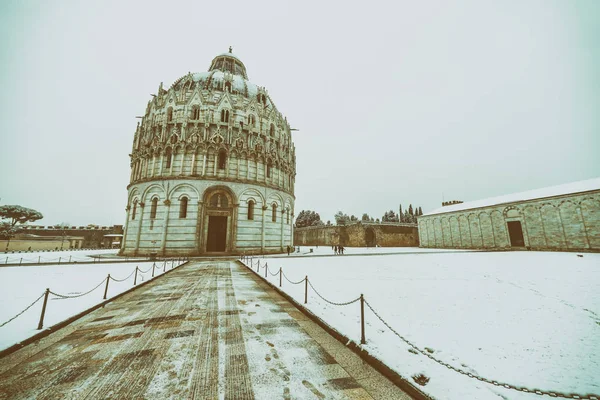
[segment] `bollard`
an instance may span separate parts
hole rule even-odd
[[[22,261],[22,257],[20,260],[19,266],[21,266]]]
[[[106,299],[107,297],[107,295],[108,287],[110,279],[110,275],[109,273],[106,279],[106,284],[105,288],[104,295],[103,299]]]
[[[134,286],[136,285],[137,281],[138,266],[136,266],[136,268],[134,278]]]
[[[154,277],[155,263],[153,263],[152,270],[152,277]]]
[[[260,270],[260,258],[257,263],[257,274]]]
[[[61,262],[61,257],[59,257],[58,264],[62,263]]]
[[[8,255],[6,258],[5,264],[9,263],[8,262]]]
[[[167,272],[166,271],[166,264],[163,268],[163,273]]]
[[[71,261],[72,257],[70,254],[69,259],[69,264]]]
[[[37,329],[40,330],[43,328],[43,323],[46,309],[48,297],[49,295],[49,288],[47,288],[45,292],[44,300],[41,314],[39,322]]]
[[[265,278],[267,278],[268,270],[268,263],[265,263]]]
[[[38,256],[38,264],[40,264],[41,258],[41,256]]]
[[[309,277],[305,276],[305,297],[304,304],[307,304],[308,285],[308,278]]]
[[[360,297],[361,311],[361,344],[366,344],[365,335],[365,328],[364,309],[364,297],[362,293]]]
[[[279,287],[282,287],[282,267],[280,267],[279,276]]]

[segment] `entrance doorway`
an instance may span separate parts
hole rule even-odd
[[[207,252],[223,252],[226,250],[227,228],[227,216],[209,216],[208,232],[207,243]]]
[[[366,229],[365,234],[365,239],[367,247],[375,247],[376,243],[376,236],[374,231],[373,228],[370,227]]]
[[[511,247],[524,247],[525,245],[524,240],[521,223],[520,221],[507,221],[509,235],[511,244]]]

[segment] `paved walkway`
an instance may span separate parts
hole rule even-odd
[[[192,262],[86,316],[65,328],[0,360],[0,399],[55,399],[59,398],[120,399],[178,399],[182,398],[207,399],[411,399],[394,385],[320,328],[248,270],[231,261]]]

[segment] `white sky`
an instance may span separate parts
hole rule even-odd
[[[213,57],[231,46],[246,65],[251,82],[266,86],[277,107],[299,131],[294,133],[297,155],[296,210],[313,209],[326,221],[338,210],[360,217],[364,211],[377,218],[390,209],[420,204],[424,212],[439,207],[442,198],[472,200],[600,176],[600,1],[565,0],[337,2],[273,2],[23,1],[13,0],[0,3],[0,177],[0,204],[17,204],[37,209],[46,216],[39,224],[124,224],[131,147],[137,119],[162,80],[167,87],[187,72],[207,71]]]

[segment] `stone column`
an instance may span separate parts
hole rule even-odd
[[[203,225],[202,222],[204,217],[203,212],[203,205],[204,205],[202,201],[199,201],[198,204],[196,231],[195,237],[196,249],[195,247],[196,254],[200,254],[202,246]]]
[[[164,204],[166,208],[164,220],[163,232],[160,251],[163,256],[165,253],[168,227],[170,212],[170,204],[172,203],[168,199],[164,201]]]
[[[284,235],[284,220],[285,210],[282,204],[281,219],[281,225],[280,244],[280,250],[283,251]]]
[[[164,163],[164,154],[161,154],[160,160],[159,169],[158,175],[161,176],[162,176],[163,165]]]
[[[207,157],[206,150],[203,155],[203,163],[202,172],[202,176],[205,176],[206,170],[206,159]]]
[[[218,154],[215,154],[214,157],[213,176],[217,176],[217,170],[218,158]]]
[[[155,167],[156,159],[156,155],[154,154],[153,153],[152,166],[150,177],[154,177],[155,173]]]
[[[294,215],[292,211],[291,215],[290,232],[290,246],[293,246],[294,241],[293,238],[293,232],[294,234],[293,227],[293,221]]]
[[[140,208],[139,218],[138,227],[136,235],[136,238],[134,250],[134,255],[137,255],[139,250],[139,245],[141,233],[142,226],[143,222],[144,210],[145,203],[144,202],[140,202],[139,204]]]
[[[182,154],[181,161],[180,170],[179,175],[183,175],[183,171],[184,167],[185,157],[186,154],[185,149]]]
[[[192,162],[191,166],[190,175],[194,175],[195,171],[196,163],[196,152],[195,150],[192,156]]]
[[[264,204],[263,203],[262,212],[262,226],[261,237],[262,235],[261,242],[261,253],[264,253],[265,249],[265,211],[267,210],[267,206]]]

